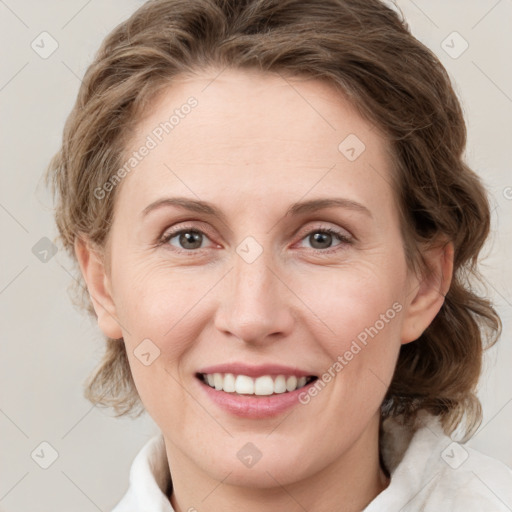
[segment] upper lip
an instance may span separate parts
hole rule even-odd
[[[271,375],[275,376],[280,375],[303,377],[314,376],[312,372],[302,370],[296,367],[272,364],[256,365],[250,365],[239,362],[233,362],[231,363],[227,363],[205,367],[199,370],[198,373],[203,374],[207,374],[220,373],[225,374],[229,373],[237,375],[245,375],[251,377],[257,377],[265,375]]]

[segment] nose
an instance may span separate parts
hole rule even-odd
[[[268,251],[264,251],[255,261],[249,263],[237,254],[234,255],[234,268],[227,275],[221,289],[221,303],[217,311],[215,323],[216,328],[226,334],[233,335],[249,345],[263,345],[274,342],[278,339],[289,335],[292,330],[294,322],[292,298],[293,294],[288,286],[274,268],[271,255],[267,255]]]

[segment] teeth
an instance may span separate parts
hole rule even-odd
[[[292,391],[297,388],[297,379],[295,376],[291,376],[287,378],[286,383],[286,387],[287,391]]]
[[[254,394],[254,381],[252,378],[242,375],[237,375],[235,383],[235,391],[239,394]]]
[[[255,379],[245,375],[240,375],[215,373],[213,374],[201,374],[202,380],[211,387],[225,392],[241,394],[263,396],[288,392],[301,388],[312,380],[312,378],[280,375],[274,377],[269,375],[260,376]]]
[[[216,390],[222,390],[223,388],[223,377],[221,374],[217,373],[215,373],[214,376],[214,386]]]
[[[277,393],[283,393],[287,391],[286,382],[286,378],[282,375],[278,375],[280,376],[277,376],[274,382],[274,392]]]
[[[255,379],[254,394],[259,395],[270,395],[274,393],[274,382],[271,376],[262,376]]]
[[[236,387],[235,384],[235,378],[233,374],[225,374],[222,389],[227,392],[235,392]]]

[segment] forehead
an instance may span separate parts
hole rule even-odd
[[[390,197],[389,154],[387,143],[376,127],[363,119],[341,93],[328,83],[309,78],[287,77],[275,74],[227,69],[179,77],[155,98],[138,124],[126,152],[125,162],[142,147],[150,147],[121,183],[126,201],[142,206],[168,190],[184,195],[223,200],[223,192],[234,189],[256,200],[272,199],[278,201],[287,193],[296,199],[310,191],[319,192],[341,187],[356,196],[362,194],[361,186],[366,185],[367,201],[373,195]]]

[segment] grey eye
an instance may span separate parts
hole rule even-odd
[[[323,232],[316,232],[313,234],[309,234],[308,238],[313,248],[318,249],[322,249],[329,248],[333,241],[333,236],[331,233]]]
[[[179,249],[190,250],[201,248],[204,236],[205,236],[202,232],[194,230],[189,230],[180,231],[172,235],[169,239],[169,243],[174,246],[178,247]],[[178,245],[172,243],[172,239],[177,239]]]

